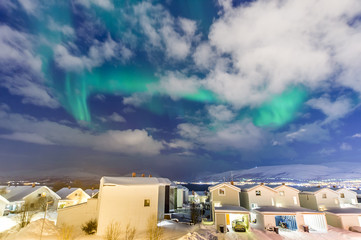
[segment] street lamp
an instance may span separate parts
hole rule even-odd
[[[41,230],[40,239],[40,240],[42,239],[42,235],[45,221],[46,216],[48,207],[49,204],[53,202],[54,201],[46,201],[46,207],[45,209],[43,221]],[[46,192],[43,192],[41,195],[42,198],[46,198]]]

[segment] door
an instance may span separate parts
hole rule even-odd
[[[310,231],[325,232],[327,232],[327,226],[325,218],[325,216],[321,214],[304,214],[304,219],[305,225],[308,225]]]
[[[279,227],[291,230],[297,230],[297,225],[295,216],[285,215],[281,216],[275,216],[275,218],[276,226],[280,226]]]

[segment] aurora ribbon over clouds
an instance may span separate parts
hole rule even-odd
[[[41,144],[86,146],[100,151],[106,144],[110,150],[127,148],[120,144],[129,140],[128,146],[132,155],[138,151],[132,144],[138,144],[141,139],[153,146],[145,150],[145,154],[176,154],[180,156],[227,159],[235,154],[240,159],[252,155],[251,159],[263,159],[268,157],[249,153],[258,148],[284,147],[285,152],[293,152],[291,145],[314,138],[310,132],[320,136],[320,142],[334,137],[330,125],[353,113],[358,108],[360,91],[361,35],[360,22],[361,4],[357,0],[336,1],[289,1],[271,0],[261,1],[221,0],[217,1],[201,0],[140,1],[116,0],[79,0],[59,1],[23,0],[9,1],[0,2],[0,46],[3,52],[1,57],[0,86],[7,91],[2,100],[3,105],[1,127],[6,130],[1,138]],[[19,119],[22,111],[11,105],[11,97],[25,105],[38,107],[39,113],[22,112],[37,119],[26,118],[21,121],[31,124],[53,124],[58,128],[66,128],[77,141],[70,143],[43,132],[36,132],[25,127],[19,128],[9,127],[9,120]],[[93,135],[94,142],[83,140]],[[59,120],[49,120],[53,113]],[[72,126],[59,122],[66,119]],[[124,150],[115,151],[128,154]],[[337,148],[330,146],[320,148]],[[289,155],[281,157],[287,159]]]

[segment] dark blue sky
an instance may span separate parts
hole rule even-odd
[[[52,170],[61,174],[72,168],[83,172],[124,175],[134,171],[157,174],[175,179],[191,179],[198,175],[257,166],[300,163],[323,164],[333,161],[359,162],[361,135],[360,121],[361,31],[360,22],[361,4],[358,0],[284,1],[278,0],[258,1],[202,0],[137,1],[115,0],[75,0],[71,1],[5,0],[0,3],[0,159],[3,172],[25,172],[31,175]]]

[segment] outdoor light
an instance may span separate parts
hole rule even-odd
[[[46,192],[43,192],[41,195],[41,197],[46,197]]]

